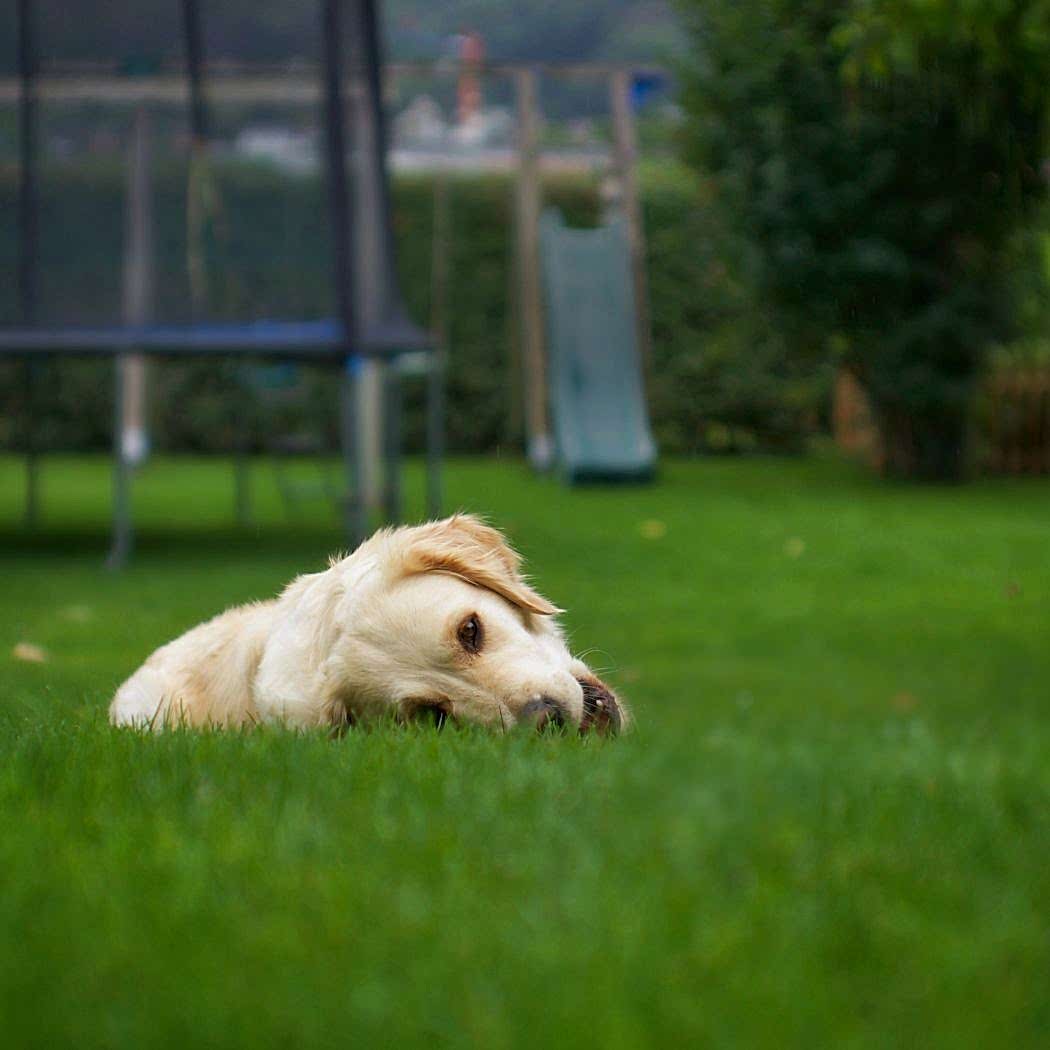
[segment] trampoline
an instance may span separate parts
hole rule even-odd
[[[381,49],[375,0],[316,0],[319,36],[323,140],[323,170],[330,241],[334,317],[261,319],[233,322],[197,319],[175,324],[131,323],[127,316],[99,325],[51,324],[40,308],[38,243],[40,223],[38,93],[40,63],[35,12],[38,0],[18,0],[19,126],[19,170],[17,228],[18,325],[0,326],[0,354],[33,362],[48,357],[102,356],[114,359],[117,392],[114,400],[112,533],[108,564],[116,568],[127,560],[134,543],[130,499],[131,466],[121,447],[124,404],[121,359],[130,354],[151,358],[190,358],[206,356],[310,362],[330,366],[341,387],[341,449],[346,483],[342,509],[348,541],[356,545],[369,529],[368,508],[360,487],[366,463],[353,416],[362,361],[382,361],[384,514],[392,522],[401,515],[400,450],[400,365],[409,358],[423,362],[426,381],[427,511],[439,514],[444,402],[441,360],[432,339],[406,316],[396,277],[386,156],[386,127],[381,94]],[[190,136],[188,164],[202,164],[209,147],[209,111],[206,99],[204,41],[199,0],[169,0],[181,8]],[[36,505],[37,454],[29,447],[26,468],[26,505],[31,516]],[[347,37],[354,43],[356,104],[348,107],[344,44]],[[351,138],[357,156],[353,178],[348,168]]]

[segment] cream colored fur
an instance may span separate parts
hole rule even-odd
[[[605,689],[584,664],[570,655],[554,617],[559,610],[529,586],[520,573],[520,559],[496,530],[465,514],[420,526],[381,531],[323,572],[296,578],[277,599],[230,609],[157,650],[118,690],[109,709],[112,722],[156,729],[172,724],[229,727],[273,721],[295,727],[334,726],[388,714],[406,718],[423,708],[437,708],[455,720],[506,729],[525,719],[540,700],[554,705],[570,724],[586,723],[582,682]],[[481,625],[483,643],[478,654],[465,650],[457,632],[472,615]]]

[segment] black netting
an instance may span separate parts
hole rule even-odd
[[[245,0],[200,0],[208,144],[205,155],[193,150],[181,0],[99,4],[88,20],[63,0],[35,0],[34,11],[41,71],[37,150],[38,226],[34,269],[37,276],[38,325],[114,325],[123,322],[130,164],[137,140],[147,143],[154,280],[151,315],[156,324],[205,321],[311,320],[336,314],[320,69],[320,3],[303,3],[261,12]],[[16,273],[18,257],[18,108],[12,92],[0,99],[0,266]],[[376,277],[364,291],[386,305],[397,301],[382,260],[381,198],[362,184],[357,214],[364,247],[360,271],[374,265]],[[347,69],[363,35],[358,23],[363,5],[347,0],[343,13]],[[18,281],[0,286],[0,325],[20,323]],[[3,33],[5,74],[17,68],[17,23],[4,7],[13,32]],[[350,172],[358,168],[354,155],[370,137],[347,136]],[[357,105],[356,119],[368,119],[368,106]]]

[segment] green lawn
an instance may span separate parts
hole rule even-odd
[[[270,595],[296,572],[317,568],[341,540],[323,504],[283,515],[267,468],[258,470],[259,528],[232,530],[228,465],[171,459],[151,465],[135,483],[142,533],[135,563],[119,576],[102,570],[109,477],[101,459],[47,461],[44,526],[31,536],[20,527],[20,464],[0,458],[0,1018],[5,1046],[514,1046],[1043,1047],[1050,1029],[1050,484],[1034,481],[927,490],[877,483],[830,459],[669,462],[656,487],[565,490],[510,461],[455,461],[449,472],[450,505],[485,512],[525,551],[539,587],[565,608],[573,643],[634,702],[638,732],[617,741],[486,736],[464,731],[378,729],[337,740],[286,733],[137,735],[108,729],[103,712],[114,687],[158,644],[230,603]],[[15,660],[18,642],[43,647],[45,663]]]

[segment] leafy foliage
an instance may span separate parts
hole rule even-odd
[[[1048,51],[1045,44],[1050,7],[1042,0],[969,5],[961,18],[956,4],[903,0],[858,0],[854,3],[800,0],[682,0],[697,52],[688,77],[686,104],[693,116],[688,135],[687,154],[714,182],[716,206],[745,246],[739,262],[754,296],[770,310],[793,347],[848,361],[867,385],[877,410],[891,472],[947,478],[961,472],[967,422],[974,389],[991,347],[1009,328],[1006,253],[1045,187],[1038,168],[1047,145]]]
[[[666,170],[647,173],[644,205],[654,362],[649,377],[650,405],[659,445],[666,450],[732,452],[757,448],[784,451],[799,450],[814,427],[825,384],[823,372],[798,357],[776,329],[768,312],[757,310],[730,264],[734,246],[710,201],[706,187],[685,174]]]

